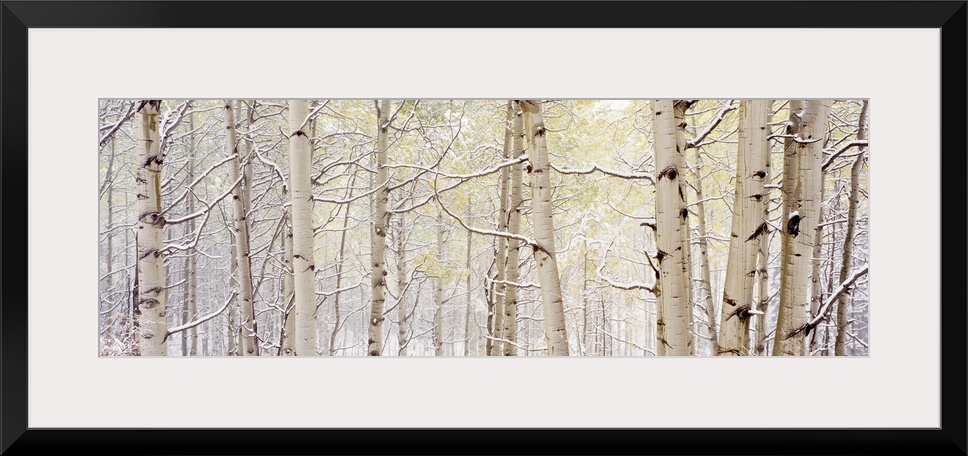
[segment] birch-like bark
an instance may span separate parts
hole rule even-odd
[[[784,212],[782,237],[780,300],[773,356],[795,356],[802,355],[805,331],[800,330],[807,322],[811,276],[811,265],[814,239],[819,219],[820,197],[819,192],[822,175],[823,143],[830,106],[830,100],[818,100],[798,101],[790,100],[790,121],[786,133],[792,136],[785,145],[784,196],[789,198],[789,203],[784,205]],[[785,164],[795,159],[797,174],[789,173]]]
[[[712,295],[710,276],[710,268],[708,254],[707,232],[702,179],[703,161],[699,148],[696,148],[696,170],[694,174],[694,179],[697,196],[696,208],[697,214],[698,242],[700,257],[700,289],[704,312],[706,316],[705,337],[708,343],[709,355],[716,356],[719,352],[718,336],[719,332],[719,318]]]
[[[823,227],[818,224],[814,234],[813,250],[811,254],[810,293],[810,299],[808,319],[811,319],[818,314],[821,304],[822,295],[821,276],[822,274],[821,267],[823,240]],[[803,353],[806,356],[813,356],[821,339],[819,339],[819,327],[805,335]],[[821,170],[818,201],[821,202],[825,200],[826,186],[825,179]],[[823,221],[823,213],[822,204],[818,202],[818,219],[821,224]]]
[[[532,130],[528,133],[531,138],[529,151],[529,168],[531,176],[534,237],[536,244],[534,248],[534,258],[541,288],[545,337],[549,356],[568,356],[569,352],[568,340],[554,240],[552,193],[550,178],[550,165],[546,141],[546,130],[539,100],[526,100],[520,103],[531,119]]]
[[[659,304],[657,327],[657,351],[660,356],[689,356],[692,339],[689,328],[691,309],[687,294],[684,273],[684,253],[682,248],[681,217],[686,210],[680,173],[684,166],[683,151],[678,146],[674,107],[676,100],[652,100],[655,157],[657,174],[656,190],[657,254],[660,271],[659,280],[654,290],[658,296]]]
[[[191,321],[197,314],[197,274],[196,270],[197,262],[195,248],[187,251],[185,269],[187,275],[185,289],[186,302],[184,306],[183,322]],[[190,153],[188,165],[188,174],[187,181],[192,182],[195,178],[195,172],[196,150],[194,130],[194,115],[189,112],[189,143]],[[197,327],[193,327],[189,331],[182,332],[182,340],[183,346],[187,345],[187,350],[183,349],[183,353],[192,356],[197,356],[197,342],[198,336]],[[192,218],[188,223],[185,231],[190,235],[194,235],[196,228],[196,219]],[[195,212],[195,198],[189,198],[187,205],[190,214]]]
[[[582,273],[583,277],[582,292],[582,306],[583,322],[580,348],[582,357],[588,354],[587,340],[589,331],[588,325],[589,325],[588,313],[589,309],[588,282],[588,265],[587,238],[583,238],[583,248]]]
[[[759,313],[754,317],[755,323],[755,335],[756,339],[755,350],[757,356],[766,356],[768,340],[766,329],[769,299],[769,251],[770,237],[768,233],[763,233],[761,237],[758,252],[757,280],[758,280],[758,299],[756,308]],[[763,216],[764,220],[769,220],[769,192],[765,188],[764,193]]]
[[[719,354],[742,356],[750,354],[749,335],[750,319],[756,310],[753,300],[753,287],[755,282],[756,262],[761,236],[765,236],[768,225],[763,218],[764,184],[770,174],[767,136],[769,132],[767,125],[771,104],[771,100],[741,100],[739,110],[739,141],[731,234],[725,285],[721,307],[722,311],[720,329]]]
[[[316,356],[317,336],[315,286],[315,273],[313,219],[313,198],[310,174],[312,161],[312,149],[307,129],[308,105],[306,100],[289,100],[290,120],[290,134],[289,139],[290,155],[291,210],[293,238],[293,252],[292,261],[294,289],[295,325],[295,355],[300,356]]]
[[[501,356],[504,352],[504,345],[503,341],[506,337],[505,325],[507,294],[508,287],[506,283],[508,267],[509,267],[507,252],[508,239],[500,236],[497,240],[497,247],[495,263],[497,268],[495,290],[493,322],[493,339],[489,354],[491,356]],[[507,232],[509,226],[508,213],[509,184],[511,171],[506,167],[500,170],[500,198],[497,225],[497,230],[501,232]],[[509,157],[511,144],[512,130],[507,123],[511,121],[513,114],[513,102],[508,100],[502,158],[505,162]]]
[[[405,271],[405,251],[403,239],[404,237],[404,221],[403,214],[400,214],[396,221],[395,239],[396,247],[396,277],[397,281],[398,309],[398,356],[407,356],[409,342],[408,333],[407,311],[405,293],[407,286]]]
[[[683,298],[689,307],[688,313],[690,333],[689,355],[696,355],[696,338],[698,333],[696,329],[697,319],[695,315],[692,297],[692,285],[693,281],[692,268],[691,231],[687,208],[688,202],[686,190],[685,175],[681,173],[686,170],[685,155],[687,144],[685,133],[686,126],[685,113],[691,103],[685,100],[678,100],[674,105],[674,111],[676,131],[676,151],[681,156],[682,166],[680,173],[680,189],[681,202],[683,209],[680,213],[680,240],[683,257],[682,265],[683,289]]]
[[[296,352],[296,317],[294,295],[293,254],[293,236],[291,207],[285,209],[285,222],[283,239],[284,261],[285,267],[283,285],[283,307],[284,311],[283,318],[283,326],[284,336],[282,340],[282,355],[287,356],[294,356]],[[289,190],[284,185],[283,192],[283,199],[289,199]]]
[[[258,356],[258,350],[254,326],[254,311],[253,304],[248,222],[246,214],[246,206],[248,187],[247,179],[243,179],[233,190],[233,231],[236,248],[237,271],[238,271],[237,281],[239,289],[242,349],[241,354],[245,356]],[[229,182],[235,182],[239,181],[244,165],[239,148],[237,133],[235,126],[235,100],[226,100],[225,107],[225,120],[226,128],[225,151],[226,155],[233,156],[229,169]]]
[[[848,217],[843,249],[843,257],[839,280],[843,281],[849,275],[852,261],[854,234],[854,227],[856,223],[856,215],[859,202],[859,188],[860,174],[863,164],[866,147],[862,147],[860,154],[855,158],[851,168],[850,195],[848,210]],[[849,323],[848,314],[850,301],[846,292],[838,297],[837,320],[837,333],[835,341],[835,356],[847,356],[849,353],[846,345],[847,333]],[[858,124],[857,140],[868,140],[868,110],[869,100],[863,100]]]
[[[336,290],[334,294],[334,326],[330,335],[329,348],[329,356],[336,356],[336,341],[338,333],[341,327],[341,312],[340,307],[342,292],[341,293],[345,259],[346,245],[352,201],[346,203],[344,210],[343,222],[341,231],[338,255],[335,267],[336,271]],[[349,180],[349,184],[348,199],[352,197],[352,191],[357,175],[355,172]]]
[[[466,291],[464,334],[463,356],[469,356],[469,348],[471,341],[471,316],[472,312],[471,283],[471,261],[472,239],[472,232],[467,231],[466,258],[466,266],[467,274],[465,287]],[[474,198],[470,198],[468,202],[466,219],[469,223],[473,220],[472,203]]]
[[[138,277],[137,308],[140,313],[138,319],[140,356],[167,356],[167,330],[164,261],[161,250],[163,246],[163,231],[166,221],[162,215],[161,192],[161,175],[164,158],[160,153],[159,120],[160,100],[141,100],[136,111],[135,135],[139,161],[137,176],[137,196],[140,201],[140,212],[138,218],[137,250],[138,254]]]
[[[390,100],[382,100],[377,109],[377,121],[378,135],[376,157],[376,185],[380,186],[374,194],[374,208],[373,231],[371,235],[371,260],[372,264],[371,283],[371,305],[369,322],[367,355],[372,356],[381,356],[383,347],[382,326],[385,319],[384,312],[386,274],[385,261],[387,218],[387,206],[389,189],[385,184],[387,177],[387,151],[389,120]]]
[[[517,330],[517,310],[519,289],[514,284],[506,287],[504,307],[504,339],[511,341],[504,346],[504,356],[517,356],[516,340]],[[515,164],[510,169],[510,204],[507,217],[507,230],[513,234],[520,234],[521,210],[523,203],[523,185],[522,164]],[[524,140],[523,111],[519,103],[513,103],[512,144],[512,158],[521,157],[524,153]],[[508,241],[507,266],[507,281],[514,283],[519,283],[519,271],[521,240],[512,239]]]
[[[443,264],[444,260],[443,253],[443,239],[444,235],[442,213],[438,210],[436,222],[436,234],[437,246],[436,259],[438,275],[435,279],[435,293],[434,295],[435,305],[433,339],[435,351],[435,356],[444,356],[443,337],[444,326],[443,315]]]

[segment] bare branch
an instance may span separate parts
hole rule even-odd
[[[225,310],[238,294],[238,291],[233,291],[228,300],[216,311],[200,318],[196,320],[168,330],[165,335],[162,341],[163,343],[169,336],[197,326],[218,316]]]

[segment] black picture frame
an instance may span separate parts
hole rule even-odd
[[[511,3],[461,2],[390,2],[377,6],[373,2],[221,2],[3,1],[0,10],[0,68],[0,234],[2,238],[0,275],[0,351],[0,452],[4,454],[237,454],[413,453],[418,454],[866,454],[966,454],[966,305],[964,287],[966,276],[965,196],[966,152],[966,0],[956,1],[825,1],[775,2],[736,1],[638,2],[514,2],[515,15],[507,13]],[[358,429],[301,430],[235,429],[40,429],[27,427],[27,231],[27,32],[28,28],[145,27],[447,27],[839,27],[940,28],[941,34],[941,184],[942,230],[941,427],[936,429]],[[290,14],[297,3],[301,14]]]

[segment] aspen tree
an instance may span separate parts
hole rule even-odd
[[[437,243],[436,260],[437,277],[434,279],[435,287],[434,298],[435,302],[433,339],[435,351],[435,356],[444,356],[443,333],[444,329],[443,306],[443,300],[444,262],[443,250],[444,238],[444,226],[442,217],[442,213],[438,211],[436,222],[436,239]]]
[[[523,203],[523,185],[522,164],[515,164],[510,169],[510,204],[507,217],[508,222],[507,229],[510,234],[520,234],[521,210]],[[504,308],[504,319],[505,339],[509,341],[504,347],[504,356],[516,356],[517,313],[518,297],[519,291],[517,285],[509,285],[506,289]],[[511,158],[520,158],[524,153],[524,141],[523,112],[519,102],[513,104],[513,123],[511,133],[513,137]],[[506,281],[519,283],[519,270],[521,241],[511,238],[508,242],[507,267]]]
[[[138,332],[140,356],[167,356],[167,340],[166,297],[164,269],[164,258],[162,253],[163,231],[166,221],[162,214],[161,193],[161,175],[164,158],[160,153],[159,118],[161,100],[141,100],[137,108],[135,120],[136,147],[139,158],[139,165],[136,179],[140,211],[138,217],[137,248],[138,255],[137,276],[138,288],[137,292]]]
[[[404,221],[402,213],[396,220],[395,240],[396,246],[397,290],[398,322],[398,356],[407,356],[409,342],[408,337],[408,333],[407,308],[406,304],[405,293],[407,286],[405,272],[405,252],[403,239],[404,237]]]
[[[533,253],[541,287],[541,297],[544,320],[544,331],[549,356],[568,356],[569,352],[568,340],[554,239],[554,229],[552,213],[552,190],[550,180],[550,164],[546,142],[546,130],[541,110],[542,106],[540,100],[525,100],[520,103],[531,119],[529,158],[529,170],[531,177],[534,232],[535,245]]]
[[[306,100],[289,100],[289,108],[290,134],[289,138],[290,156],[291,215],[293,238],[292,242],[293,250],[292,262],[294,287],[295,327],[295,355],[300,356],[316,356],[317,336],[315,286],[315,272],[313,224],[313,199],[310,172],[312,161],[312,150],[307,130],[308,105]]]
[[[504,354],[504,340],[506,336],[505,325],[507,294],[508,287],[506,283],[509,265],[508,260],[508,239],[500,237],[496,240],[497,244],[495,263],[497,267],[492,320],[493,339],[490,346],[489,356],[500,356]],[[505,167],[500,170],[500,196],[497,226],[498,231],[507,233],[509,224],[508,215],[510,171]],[[511,126],[506,124],[505,129],[502,157],[505,161],[509,158],[512,133]],[[510,122],[513,115],[512,102],[508,100],[507,107],[506,122]]]
[[[770,100],[742,100],[739,109],[739,135],[732,223],[725,285],[721,307],[722,311],[720,329],[719,354],[744,356],[749,354],[749,339],[750,319],[756,310],[753,301],[753,289],[757,257],[761,236],[765,236],[768,224],[763,218],[762,203],[764,199],[764,183],[769,175],[768,134],[767,123],[771,104]]]
[[[849,275],[853,258],[853,247],[857,214],[857,207],[859,203],[859,188],[860,174],[863,164],[866,147],[862,147],[861,152],[854,160],[851,169],[850,191],[846,232],[844,240],[842,265],[840,272],[840,280],[844,281]],[[846,344],[847,332],[849,323],[848,314],[850,300],[847,293],[843,293],[838,297],[837,318],[837,333],[835,341],[835,356],[848,356]],[[863,100],[858,122],[857,140],[868,140],[868,110],[869,100]]]
[[[811,267],[814,240],[820,214],[820,180],[822,176],[823,143],[830,106],[830,100],[817,100],[797,101],[791,100],[789,121],[786,129],[784,183],[782,189],[787,200],[784,205],[784,216],[781,221],[782,233],[780,300],[773,356],[795,356],[802,355],[805,332],[801,329],[806,325],[810,299]]]
[[[240,311],[240,327],[242,343],[241,350],[241,356],[258,356],[258,349],[254,325],[254,316],[249,235],[246,204],[249,183],[247,182],[243,173],[248,159],[243,160],[240,153],[237,134],[235,126],[235,100],[225,100],[225,121],[226,127],[225,154],[233,157],[229,167],[230,182],[235,184],[232,197],[233,203],[233,231],[236,250],[236,258],[238,275],[236,279],[239,287]]]
[[[378,135],[376,155],[376,183],[378,187],[374,196],[373,230],[371,234],[371,260],[372,264],[371,283],[371,303],[368,335],[367,356],[381,356],[383,347],[382,328],[385,318],[384,313],[386,274],[385,256],[388,214],[387,207],[389,189],[386,184],[387,176],[387,152],[390,100],[382,100],[377,109],[377,123]]]
[[[656,175],[656,228],[657,253],[660,275],[655,291],[658,296],[657,354],[661,356],[686,356],[690,354],[691,339],[689,324],[692,311],[686,290],[688,286],[683,273],[685,257],[682,247],[681,218],[686,209],[680,173],[684,168],[684,157],[677,140],[677,129],[675,121],[675,103],[682,101],[664,100],[653,100],[652,105]]]

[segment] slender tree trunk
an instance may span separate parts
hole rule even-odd
[[[759,313],[755,317],[755,327],[756,343],[755,347],[757,356],[764,356],[768,355],[767,348],[768,337],[766,332],[769,298],[769,284],[768,280],[769,272],[769,249],[770,237],[768,233],[764,233],[760,238],[760,243],[758,253],[758,298],[757,309]],[[769,220],[769,215],[768,203],[769,199],[768,193],[765,189],[764,194],[764,203],[763,214],[764,220]]]
[[[106,225],[108,229],[106,236],[106,257],[104,263],[104,274],[108,274],[106,286],[106,290],[113,290],[115,283],[115,274],[112,275],[114,250],[113,245],[113,214],[114,210],[113,205],[113,194],[114,184],[108,184],[107,191],[107,216]],[[115,140],[113,136],[110,141],[110,159],[106,175],[109,180],[111,177],[115,153]]]
[[[188,323],[195,316],[195,250],[189,250],[186,256],[184,269],[186,277],[183,294],[185,298],[182,308],[182,324]],[[195,346],[189,347],[189,338],[193,345],[195,341],[195,328],[181,332],[182,352],[183,356],[195,355]],[[194,135],[190,133],[189,138],[190,156],[188,162],[188,172],[187,181],[191,183],[194,179],[195,152],[194,141]],[[191,219],[185,227],[184,236],[193,236],[195,229],[195,219]],[[194,213],[194,198],[190,197],[188,201],[188,213]],[[189,114],[189,131],[193,131],[193,116]]]
[[[254,312],[252,298],[251,263],[245,202],[249,190],[243,174],[245,164],[240,156],[238,141],[235,125],[235,100],[226,100],[225,109],[226,136],[225,145],[226,154],[233,157],[230,167],[230,182],[235,183],[242,179],[235,187],[233,191],[233,206],[234,220],[233,231],[235,244],[238,275],[237,280],[239,287],[242,351],[243,356],[258,356],[258,350],[254,327]]]
[[[583,326],[581,342],[581,355],[583,356],[587,355],[588,350],[587,346],[588,328],[588,309],[589,305],[588,292],[588,265],[587,238],[583,238],[583,260],[582,264],[583,278],[582,290],[583,316]]]
[[[197,295],[197,253],[194,248],[188,254],[186,270],[188,275],[187,292],[187,306],[190,318],[194,318],[198,314]],[[197,148],[195,143],[194,124],[194,115],[189,113],[189,142],[190,146],[189,169],[188,182],[194,181],[195,176],[195,163],[197,155]],[[189,355],[194,356],[198,355],[198,334],[197,327],[194,327],[189,330]],[[195,209],[195,197],[188,198],[188,213],[194,213]],[[196,219],[193,219],[188,222],[188,233],[195,233],[196,229]]]
[[[764,200],[764,183],[770,175],[768,147],[768,121],[771,100],[742,100],[739,109],[739,142],[729,255],[722,304],[722,316],[719,354],[742,356],[750,354],[749,338],[750,318],[754,313],[753,290],[757,256],[761,237],[766,235],[768,225],[763,218],[762,204]]]
[[[517,164],[510,167],[510,204],[506,218],[508,224],[506,229],[512,234],[519,234],[521,230],[521,208],[523,204],[523,184],[522,165]],[[504,338],[510,342],[504,345],[504,356],[517,356],[516,340],[517,332],[517,311],[519,288],[515,285],[509,285],[506,289],[504,308]],[[519,103],[513,103],[513,122],[511,134],[513,138],[512,147],[512,158],[521,157],[524,153],[524,142],[523,111]],[[511,282],[518,283],[520,258],[521,241],[512,238],[508,243],[506,279]]]
[[[532,146],[529,150],[529,166],[532,182],[532,200],[535,246],[533,250],[541,288],[545,336],[549,356],[568,356],[569,350],[559,273],[557,263],[554,236],[552,193],[550,178],[551,171],[546,142],[546,130],[539,100],[527,100],[520,103],[530,116],[532,129],[529,133]]]
[[[405,251],[403,239],[404,237],[404,221],[403,214],[400,214],[396,222],[395,243],[396,241],[396,253],[398,306],[398,356],[407,356],[409,341],[408,334],[407,309],[406,305],[405,292],[407,285],[405,271]]]
[[[443,277],[444,269],[443,264],[444,260],[443,251],[443,236],[444,238],[442,213],[438,211],[436,222],[436,231],[437,249],[436,256],[438,275],[435,280],[435,292],[434,296],[435,300],[434,327],[433,333],[434,337],[435,356],[444,356],[443,336],[444,326],[443,315]]]
[[[342,283],[344,268],[346,243],[349,224],[351,206],[352,202],[347,202],[346,204],[340,238],[340,245],[336,265],[336,291],[334,294],[334,320],[335,324],[330,336],[329,351],[330,356],[335,356],[335,348],[337,335],[341,326],[340,322],[341,314],[340,308]],[[357,176],[354,172],[350,179],[349,184],[348,198],[352,198],[352,190]]]
[[[659,300],[657,352],[661,356],[687,356],[690,352],[691,338],[689,327],[691,308],[688,297],[684,265],[685,257],[682,247],[682,216],[687,214],[684,202],[684,194],[679,172],[684,168],[683,152],[678,145],[674,105],[684,101],[654,100],[652,104],[656,168],[657,172],[656,195],[657,246],[660,277],[655,290]]]
[[[843,251],[843,260],[840,272],[840,280],[842,281],[849,276],[852,261],[854,234],[854,227],[856,223],[857,209],[859,202],[859,189],[860,173],[862,169],[866,147],[863,147],[859,155],[855,158],[851,168],[850,195],[848,210],[848,216]],[[849,310],[850,300],[846,292],[838,296],[837,325],[837,333],[835,341],[835,356],[845,356],[849,355],[846,344],[847,332],[849,324]],[[857,140],[868,140],[868,100],[863,100],[859,120]]]
[[[464,335],[463,356],[469,356],[469,348],[471,341],[471,320],[472,308],[471,285],[471,274],[472,276],[471,265],[472,234],[469,230],[467,233],[466,258],[466,267],[467,271],[466,284],[466,301],[465,316]],[[473,198],[470,198],[468,202],[466,219],[470,224],[473,217],[472,206]]]
[[[682,275],[684,279],[683,290],[683,297],[689,308],[688,314],[691,340],[689,346],[689,355],[696,355],[696,349],[695,339],[698,334],[696,327],[697,318],[695,314],[692,296],[693,285],[691,237],[691,229],[688,214],[688,200],[686,191],[685,176],[680,170],[680,195],[683,209],[680,213],[679,221],[681,225],[680,230],[680,240],[683,257],[682,266]],[[676,151],[681,157],[683,171],[687,169],[685,161],[685,152],[687,145],[685,134],[686,125],[685,114],[691,103],[685,100],[681,100],[674,104],[674,111],[676,131]]]
[[[505,325],[507,296],[508,288],[506,283],[509,264],[507,254],[508,239],[499,236],[497,240],[497,247],[495,263],[497,268],[496,275],[497,282],[495,288],[493,324],[493,339],[489,355],[494,356],[501,356],[505,351],[503,341],[506,337]],[[506,166],[500,170],[500,203],[497,224],[498,231],[507,232],[509,228],[508,207],[510,172]],[[511,127],[506,123],[502,156],[506,161],[510,155],[512,132]],[[507,122],[511,122],[513,111],[513,103],[508,100],[506,118]]]
[[[138,247],[140,245],[138,241],[138,232],[135,232],[135,248],[133,253],[134,275],[130,292],[131,299],[129,313],[130,326],[129,331],[132,356],[141,356],[141,351],[140,349],[141,341],[140,318],[141,314],[139,305],[140,301],[140,295],[139,291],[140,281],[140,253]],[[127,207],[128,201],[127,194],[125,198]],[[127,231],[126,234],[126,245],[128,245],[127,238]]]
[[[228,338],[227,349],[228,356],[243,356],[239,349],[242,345],[239,315],[239,302],[237,296],[230,305],[229,309],[227,333]],[[238,261],[237,246],[233,240],[231,247],[231,255],[230,276],[227,283],[230,290],[236,288],[238,273]]]
[[[802,102],[790,100],[790,121],[786,133],[795,137],[785,144],[784,196],[789,198],[789,203],[784,204],[784,216],[785,230],[782,234],[783,248],[781,255],[781,292],[773,356],[793,356],[802,355],[805,331],[797,331],[806,324],[811,280],[810,276],[814,237],[819,221],[821,165],[823,156],[822,148],[830,105],[830,100],[810,100]],[[796,173],[788,172],[786,164],[796,159]]]
[[[809,308],[808,319],[811,319],[818,314],[822,302],[821,267],[823,240],[823,227],[818,224],[817,228],[814,235],[813,250],[811,256],[811,271],[810,275],[811,281],[810,303]],[[813,356],[818,347],[816,346],[821,340],[818,335],[822,326],[817,326],[804,338],[804,356]],[[819,196],[817,205],[819,214],[818,219],[821,224],[823,221],[823,212],[822,203],[825,199],[826,187],[825,178],[821,170]]]
[[[283,242],[285,270],[283,284],[283,321],[282,354],[286,356],[294,356],[296,352],[296,318],[294,294],[293,246],[292,207],[286,208]],[[283,187],[283,199],[289,199],[288,188]]]
[[[718,335],[719,331],[719,318],[712,295],[710,276],[710,268],[708,254],[708,248],[705,209],[703,201],[704,197],[702,180],[703,162],[699,148],[696,148],[696,170],[694,177],[697,201],[696,205],[697,217],[698,242],[700,257],[700,272],[701,282],[700,291],[702,295],[703,308],[706,316],[705,337],[709,345],[709,354],[714,356],[719,353]]]
[[[290,118],[290,173],[293,250],[292,264],[294,277],[295,327],[295,355],[300,356],[316,356],[317,335],[315,285],[314,233],[313,220],[313,198],[311,177],[312,149],[307,129],[308,106],[306,100],[289,100]]]
[[[139,311],[140,352],[141,356],[165,356],[167,352],[167,341],[166,298],[164,268],[164,258],[162,254],[163,230],[166,221],[162,215],[161,188],[161,175],[164,158],[160,153],[160,141],[158,120],[161,100],[142,100],[136,112],[136,145],[139,155],[139,166],[137,176],[138,199],[140,200],[140,213],[138,219],[138,295],[137,302]]]
[[[385,182],[387,178],[387,149],[389,121],[388,116],[391,105],[390,100],[383,100],[378,107],[378,136],[376,156],[377,160],[377,170],[376,183],[379,187],[374,195],[375,208],[371,238],[371,257],[372,263],[371,286],[371,304],[369,324],[367,355],[372,356],[381,356],[383,347],[382,326],[384,321],[385,283],[386,272],[385,267],[385,260],[387,217],[388,187]]]

